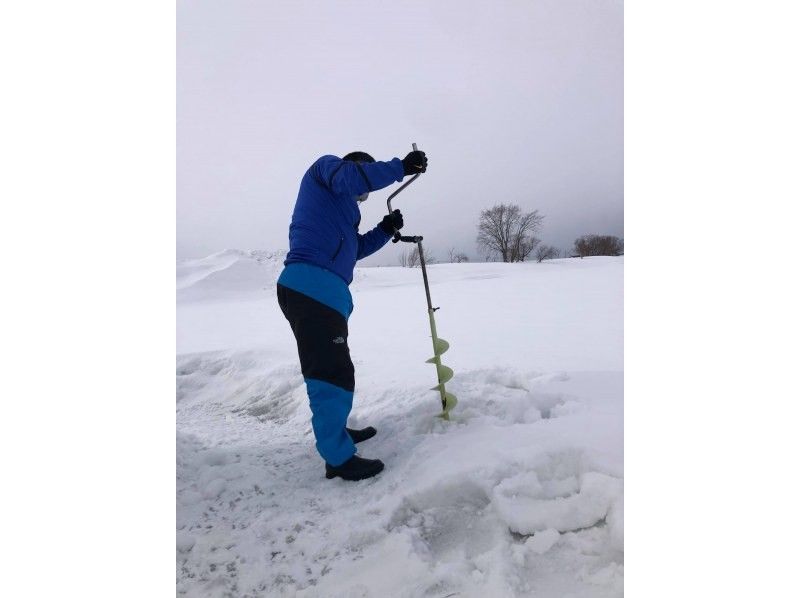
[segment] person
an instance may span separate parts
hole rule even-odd
[[[290,248],[277,283],[278,303],[294,334],[312,414],[311,422],[318,452],[325,461],[326,479],[340,477],[346,480],[358,480],[371,477],[383,470],[384,464],[378,459],[366,459],[357,455],[355,445],[376,435],[376,428],[352,429],[345,427],[352,407],[355,382],[353,365],[348,348],[348,320],[354,308],[349,288],[356,262],[378,251],[404,226],[400,209],[387,214],[376,227],[364,234],[358,232],[361,219],[359,204],[367,199],[370,192],[384,188],[408,175],[427,172],[427,157],[423,151],[412,151],[402,159],[396,158],[386,162],[376,161],[368,153],[357,151],[340,158],[329,154],[315,161],[302,178],[289,229]]]

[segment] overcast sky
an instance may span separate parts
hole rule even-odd
[[[407,1],[177,1],[177,257],[202,257],[225,248],[288,250],[288,226],[301,176],[318,156],[364,150],[380,161],[405,156],[414,141],[428,154],[430,168],[392,203],[404,212],[406,234],[424,234],[427,248],[442,259],[451,246],[476,258],[476,224],[481,210],[501,202],[518,204],[526,211],[537,209],[546,216],[539,238],[562,249],[583,233],[623,235],[623,9],[621,0]],[[362,233],[376,224],[386,212],[386,198],[395,186],[373,193],[362,207]],[[365,264],[396,264],[401,247],[390,244]]]

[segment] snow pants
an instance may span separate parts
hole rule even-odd
[[[341,465],[355,454],[355,445],[346,430],[347,420],[352,407],[354,388],[354,368],[347,343],[348,333],[347,318],[339,311],[307,295],[283,285],[278,282],[277,295],[280,308],[288,321],[295,337],[302,371],[306,385],[312,413],[312,424],[318,452],[327,463],[333,466]]]

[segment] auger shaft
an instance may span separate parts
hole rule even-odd
[[[431,316],[431,325],[433,334],[435,338],[435,325],[433,317],[433,310],[426,267],[421,239],[417,243],[425,290],[428,309]]]
[[[438,384],[430,390],[437,390],[440,394],[442,409],[441,417],[449,421],[449,412],[457,403],[456,397],[445,390],[445,383],[453,378],[453,370],[447,366],[441,363],[441,355],[448,350],[449,344],[444,339],[440,339],[437,335],[434,312],[439,308],[434,308],[432,304],[422,243],[423,237],[419,236],[404,236],[395,230],[392,242],[401,242],[417,243],[426,296],[434,355],[425,362],[436,365]],[[386,202],[390,215],[392,212],[391,200],[421,175],[417,174],[390,195]],[[417,152],[417,144],[412,144],[413,150]]]

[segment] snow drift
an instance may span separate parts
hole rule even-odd
[[[623,573],[622,336],[622,258],[594,258],[518,264],[439,264],[429,269],[439,332],[452,343],[446,359],[457,375],[447,386],[460,400],[448,423],[439,419],[434,368],[425,362],[431,349],[420,270],[398,268],[358,268],[352,287],[356,309],[350,321],[351,351],[356,368],[356,393],[351,425],[375,425],[379,435],[358,446],[361,455],[383,459],[387,469],[376,478],[356,483],[325,479],[322,462],[314,450],[308,406],[293,339],[274,297],[274,282],[280,272],[282,255],[228,250],[201,260],[183,261],[178,265],[177,406],[177,587],[179,595],[198,596],[621,596]]]

